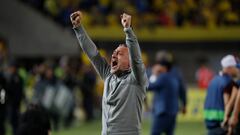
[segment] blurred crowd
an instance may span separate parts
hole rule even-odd
[[[7,41],[3,39],[0,39],[0,134],[5,135],[7,127],[6,124],[8,121],[11,126],[14,135],[16,135],[20,119],[20,115],[24,108],[30,104],[34,104],[42,106],[47,112],[51,121],[53,130],[57,130],[63,126],[67,128],[71,126],[75,119],[80,119],[89,122],[98,116],[100,116],[100,110],[102,83],[97,76],[90,63],[86,63],[83,55],[82,59],[74,57],[75,58],[64,56],[61,58],[35,61],[31,63],[23,62],[19,59],[14,59],[8,54]],[[78,115],[74,114],[78,110]],[[83,116],[79,116],[80,113]],[[63,125],[59,124],[63,123]]]
[[[62,127],[69,128],[78,119],[84,119],[87,123],[101,116],[101,101],[103,89],[103,81],[98,77],[86,55],[83,54],[79,57],[75,56],[75,57],[62,56],[61,58],[57,58],[36,60],[29,62],[24,59],[16,59],[12,58],[8,51],[7,40],[0,38],[0,134],[3,135],[6,133],[6,122],[9,122],[13,130],[13,135],[17,135],[17,130],[19,126],[20,116],[23,109],[30,104],[34,104],[30,111],[36,109],[34,105],[38,105],[47,111],[52,125],[52,129],[57,130]],[[145,108],[148,113],[150,108],[163,110],[172,115],[168,119],[174,120],[167,125],[173,125],[170,131],[174,131],[176,117],[179,111],[186,115],[187,109],[187,87],[182,75],[181,68],[178,67],[172,54],[166,51],[159,51],[153,59],[155,59],[153,65],[148,62],[147,54],[143,52],[142,55],[147,71],[148,78],[151,82],[151,77],[155,69],[158,76],[165,78],[157,83],[164,86],[164,90],[160,87],[149,89],[154,95],[152,103],[145,102]],[[198,60],[199,62],[199,68],[196,73],[196,79],[199,88],[206,90],[211,81],[216,74],[209,66],[206,58],[202,58]],[[158,106],[158,103],[165,103],[169,106],[171,106],[171,110],[165,110]],[[160,119],[153,117],[154,119],[153,125],[166,124]],[[101,55],[107,58],[107,54],[104,50],[100,50]],[[174,86],[177,80],[178,87],[167,87],[170,86]],[[170,95],[174,98],[160,98],[163,97],[167,97]],[[160,93],[166,89],[166,93]],[[161,117],[166,119],[166,116]]]
[[[69,15],[74,11],[80,9],[86,12],[84,17],[84,21],[85,25],[92,26],[119,26],[119,16],[122,12],[126,12],[134,16],[138,16],[133,21],[133,25],[136,27],[147,27],[149,28],[157,26],[168,27],[181,27],[190,26],[211,27],[209,28],[224,26],[234,26],[240,24],[240,0],[123,0],[119,1],[109,0],[20,0],[29,4],[42,12],[64,26],[70,26]]]

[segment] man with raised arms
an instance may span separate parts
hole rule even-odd
[[[107,62],[100,54],[97,48],[93,42],[87,34],[81,24],[83,17],[81,10],[73,13],[70,17],[76,36],[83,51],[86,53],[94,67],[98,73],[104,81],[104,90],[102,102],[102,135],[139,135],[141,131],[141,124],[143,104],[148,83],[144,65],[141,57],[141,53],[139,45],[136,37],[131,27],[131,16],[127,14],[123,13],[121,16],[121,21],[126,37],[126,44],[120,44],[114,51],[111,58],[111,62],[109,65]]]

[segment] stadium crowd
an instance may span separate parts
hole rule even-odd
[[[8,121],[11,126],[13,135],[17,135],[17,130],[19,126],[24,126],[20,128],[25,129],[24,125],[19,125],[21,113],[28,104],[39,105],[43,107],[47,112],[51,121],[53,129],[57,131],[62,125],[59,124],[63,123],[64,128],[69,128],[76,118],[74,114],[75,108],[82,108],[84,116],[81,117],[87,122],[93,121],[96,110],[100,108],[99,104],[101,99],[101,91],[97,92],[95,87],[101,87],[101,82],[97,84],[98,78],[90,65],[85,63],[81,65],[81,60],[78,58],[63,57],[49,60],[43,59],[39,61],[37,60],[33,62],[23,62],[19,59],[12,58],[8,52],[7,41],[4,39],[0,39],[0,134],[5,135],[7,127],[6,124]],[[26,116],[27,121],[31,119]],[[28,117],[35,117],[34,115]]]
[[[84,21],[85,25],[94,26],[116,26],[120,25],[118,19],[120,14],[125,11],[132,15],[137,17],[133,21],[133,25],[140,28],[145,27],[151,28],[156,26],[169,27],[183,27],[192,26],[212,28],[216,27],[225,26],[234,26],[240,24],[240,4],[239,0],[121,0],[121,2],[112,0],[21,0],[40,10],[40,11],[64,26],[70,26],[69,15],[77,9],[88,12],[83,14],[86,16]]]
[[[85,116],[85,120],[89,122],[95,118],[96,114],[100,115],[103,84],[97,76],[89,62],[83,54],[80,59],[76,58],[64,57],[51,60],[44,59],[30,64],[26,62],[21,63],[21,59],[17,61],[9,57],[6,44],[5,40],[0,39],[0,126],[0,135],[5,134],[6,130],[6,121],[9,121],[14,135],[20,130],[20,135],[24,134],[26,135],[29,129],[34,132],[33,129],[39,130],[37,126],[45,126],[44,131],[47,132],[52,129],[49,126],[49,120],[54,130],[58,130],[61,126],[62,122],[66,128],[70,127],[76,119],[75,108],[83,108]],[[185,115],[187,105],[186,88],[179,69],[173,62],[172,55],[165,51],[157,53],[155,60],[155,64],[152,68],[147,64],[147,72],[151,86],[149,90],[154,93],[154,99],[152,104],[153,112],[153,117],[152,132],[174,132],[177,114],[179,110]],[[224,58],[222,64],[223,68],[221,74],[210,77],[206,76],[207,68],[201,66],[198,75],[207,77],[208,82],[207,85],[200,83],[199,88],[203,87],[207,91],[208,95],[205,102],[204,116],[208,130],[213,134],[219,131],[226,133],[229,129],[236,126],[236,135],[240,130],[240,124],[237,124],[239,118],[236,114],[234,119],[230,119],[230,115],[213,117],[209,112],[214,110],[216,112],[222,112],[224,107],[223,102],[224,99],[222,93],[216,95],[220,97],[211,96],[212,92],[219,92],[223,91],[224,94],[233,94],[236,101],[235,106],[239,106],[238,101],[240,101],[240,91],[237,97],[237,90],[233,93],[235,87],[239,88],[240,85],[239,80],[236,84],[233,79],[239,74],[239,70],[235,66],[240,61],[231,56],[230,62]],[[39,119],[48,115],[49,119],[43,119],[37,123],[36,127],[27,128],[25,125],[31,125],[33,119]],[[225,85],[220,91],[216,90],[221,83],[214,83],[222,79],[226,81]],[[20,117],[21,113],[22,103],[28,106],[27,112]],[[157,106],[160,103],[166,103],[171,109]],[[173,86],[177,82],[181,84],[181,88],[169,87],[165,86]],[[154,71],[161,80],[152,79]],[[214,104],[220,102],[220,108]],[[99,52],[106,56],[104,50]],[[235,109],[234,113],[238,114],[238,110]],[[164,115],[157,116],[164,111]],[[162,98],[168,96],[175,98]],[[165,128],[166,123],[170,129]],[[160,91],[165,91],[170,93],[163,93]],[[41,114],[38,118],[35,114]],[[19,122],[26,123],[19,125]],[[145,103],[147,109],[148,103]],[[214,129],[217,124],[217,130]],[[179,103],[183,104],[178,107]],[[223,121],[225,125],[221,125]],[[230,125],[227,124],[230,120]],[[47,114],[44,113],[46,109]],[[232,111],[230,110],[226,115]]]

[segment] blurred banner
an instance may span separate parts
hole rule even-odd
[[[239,40],[240,38],[240,33],[239,35],[240,29],[239,25],[234,27],[223,27],[212,29],[201,28],[197,27],[185,28],[177,28],[173,29],[158,27],[153,30],[145,29],[147,28],[137,29],[138,28],[134,29],[136,31],[136,35],[138,36],[139,41],[152,41],[150,42],[169,41],[181,42],[186,41],[226,41]],[[87,29],[89,34],[94,40],[101,41],[124,40],[124,35],[121,27],[90,27],[86,26],[86,30]]]
[[[189,88],[189,89],[187,93],[188,98],[187,107],[187,112],[184,116],[181,112],[179,108],[178,121],[183,122],[203,122],[204,118],[203,116],[204,112],[203,110],[205,97],[206,93],[206,91],[201,89],[195,88]],[[149,92],[147,94],[147,101],[151,108],[153,96],[153,93]]]
[[[203,115],[203,109],[204,103],[206,92],[206,91],[201,90],[197,89],[193,89],[188,91],[188,99],[187,114],[184,115],[180,114],[179,113],[178,120],[181,121],[191,121],[189,122],[196,121],[202,121],[204,120]]]

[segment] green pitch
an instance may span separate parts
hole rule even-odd
[[[52,135],[100,135],[101,131],[101,121],[99,120],[100,121],[95,121],[91,123],[84,124],[78,124],[70,129],[63,129],[57,132],[53,132]],[[175,134],[178,135],[205,135],[206,133],[206,131],[204,127],[204,123],[202,122],[180,122],[177,124],[177,128]],[[150,133],[150,121],[144,121],[143,124],[143,134],[141,135],[149,135]]]

